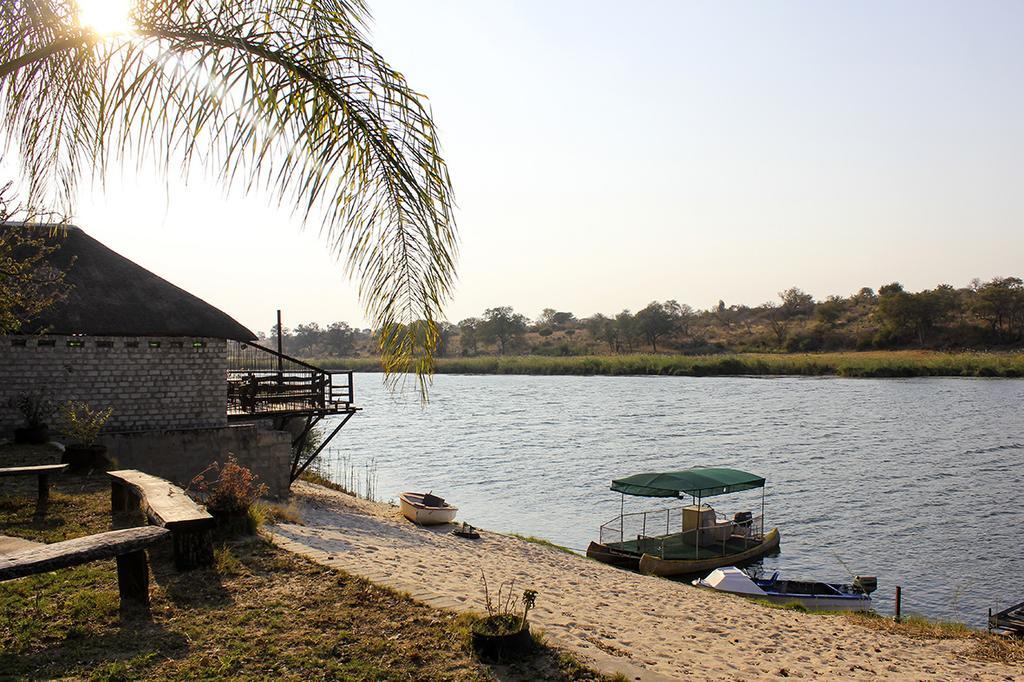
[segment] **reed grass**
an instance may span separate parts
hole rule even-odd
[[[656,355],[648,354],[558,357],[534,356],[480,356],[469,358],[445,358],[437,361],[436,372],[444,374],[563,375],[597,375],[618,376],[641,375],[700,376],[784,375],[857,377],[861,378],[938,376],[955,377],[1024,377],[1024,353],[908,351],[869,351],[865,352],[803,353],[794,354],[750,353],[707,355]],[[345,369],[360,372],[379,372],[381,367],[375,358],[340,359],[336,358],[313,358],[312,363],[328,369]]]
[[[558,544],[557,544],[543,538],[515,533],[508,534],[511,536],[529,543],[549,548],[561,552],[575,556],[581,556],[569,548]]]

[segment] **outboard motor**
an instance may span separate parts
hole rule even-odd
[[[738,526],[748,528],[752,525],[752,512],[748,511],[736,512],[733,518],[733,523]]]
[[[853,586],[866,594],[870,594],[877,589],[877,578],[873,576],[855,576],[853,583]]]

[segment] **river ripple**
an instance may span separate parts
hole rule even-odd
[[[781,553],[763,561],[765,571],[781,570],[784,576],[845,580],[848,571],[879,577],[878,611],[891,611],[894,586],[904,586],[904,610],[984,626],[987,609],[1024,599],[1024,509],[1020,501],[1024,485],[1024,380],[910,379],[465,376],[442,375],[435,378],[429,406],[422,406],[414,390],[393,397],[382,386],[378,375],[356,375],[357,403],[365,409],[342,430],[334,445],[359,465],[372,457],[377,464],[377,498],[397,500],[399,491],[431,489],[460,506],[460,518],[485,528],[538,536],[581,550],[595,537],[599,526],[619,514],[620,496],[608,490],[610,479],[646,471],[675,470],[697,465],[733,466],[767,477],[767,520],[782,532]],[[760,508],[759,491],[713,499],[720,512]],[[627,512],[666,506],[657,500],[626,497]]]

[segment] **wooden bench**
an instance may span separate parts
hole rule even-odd
[[[119,589],[122,613],[130,611],[133,606],[149,609],[149,573],[146,548],[162,540],[171,532],[166,529],[152,526],[145,526],[101,533],[46,545],[42,545],[0,557],[0,581],[10,580],[104,559],[116,558]]]
[[[25,476],[29,476],[34,475],[38,477],[38,498],[39,502],[44,504],[48,501],[49,495],[49,475],[59,473],[65,471],[69,465],[67,464],[55,464],[51,465],[28,466],[0,468],[0,477]]]
[[[164,479],[135,470],[119,470],[107,472],[111,479],[111,502],[112,512],[118,512],[142,509],[150,523],[171,530],[173,541],[175,566],[182,570],[211,565],[213,561],[212,531],[215,520],[206,510],[195,502],[179,487]]]

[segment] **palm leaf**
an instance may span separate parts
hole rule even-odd
[[[106,38],[77,25],[74,4],[68,0],[15,0],[0,5],[0,126],[22,161],[29,201],[70,212],[78,183],[90,173],[102,179],[110,167],[133,159],[138,164],[154,162],[163,174],[200,164],[228,187],[264,194],[316,226],[333,251],[346,259],[347,274],[355,280],[367,315],[380,331],[382,363],[389,376],[415,369],[425,391],[437,341],[436,322],[453,286],[457,249],[451,185],[431,114],[422,96],[370,46],[363,35],[368,16],[363,0],[138,0],[133,12],[134,33]],[[425,321],[427,333],[413,331],[417,320]]]

